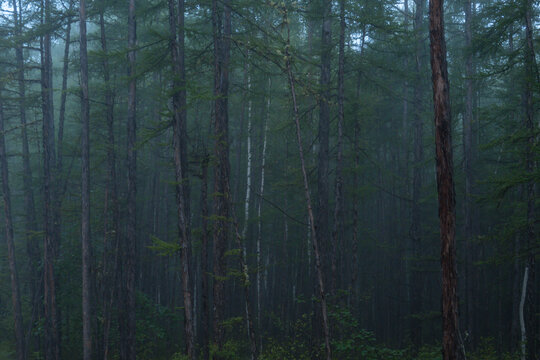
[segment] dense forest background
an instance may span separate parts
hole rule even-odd
[[[291,1],[209,0],[127,0],[16,0],[0,2],[0,163],[2,183],[0,262],[0,359],[86,359],[328,359],[329,347],[335,359],[441,359],[441,248],[437,192],[428,6],[426,0],[305,0]],[[447,0],[445,12],[453,144],[459,313],[458,356],[473,359],[539,359],[540,353],[539,213],[538,209],[540,102],[538,0]]]

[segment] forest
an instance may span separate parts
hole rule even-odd
[[[0,252],[0,360],[85,360],[304,359],[349,360],[540,360],[540,188],[540,55],[540,1],[530,0],[0,0]]]

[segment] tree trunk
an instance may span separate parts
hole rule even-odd
[[[108,207],[109,199],[111,204],[110,215],[108,210],[105,214],[105,219],[111,218],[111,223],[107,221],[107,225],[104,236],[104,295],[103,304],[104,308],[103,313],[104,320],[103,331],[103,360],[109,359],[109,337],[112,318],[112,309],[115,298],[115,289],[117,288],[119,252],[119,211],[117,185],[115,140],[114,135],[114,94],[111,88],[109,67],[107,42],[105,29],[104,12],[105,1],[102,1],[99,15],[100,33],[100,38],[103,55],[103,59],[102,63],[105,88],[104,103],[106,108],[107,134],[107,163],[108,171],[107,175],[106,208]],[[111,239],[108,238],[110,233]]]
[[[82,170],[81,179],[82,186],[81,193],[81,217],[82,257],[82,309],[83,331],[83,360],[92,360],[92,331],[91,284],[91,261],[90,216],[90,184],[89,161],[89,152],[90,148],[89,139],[89,109],[88,63],[87,46],[86,21],[86,4],[85,0],[80,0],[79,10],[80,40],[80,56],[81,110],[82,129],[81,138]]]
[[[184,305],[184,323],[186,351],[190,359],[195,359],[195,345],[193,321],[192,276],[190,262],[190,244],[191,240],[189,224],[189,218],[187,212],[187,197],[185,191],[189,185],[187,171],[188,167],[187,163],[186,146],[187,138],[184,134],[187,119],[186,108],[186,100],[184,58],[184,0],[179,0],[179,17],[180,37],[177,41],[176,11],[173,0],[168,0],[169,9],[170,45],[173,64],[172,65],[174,77],[172,84],[173,92],[172,98],[173,108],[173,136],[176,191],[177,218],[178,234],[180,240],[182,269],[181,274]]]
[[[338,73],[338,128],[337,151],[336,176],[335,181],[335,199],[334,220],[332,236],[333,240],[332,249],[332,262],[331,266],[332,276],[332,282],[334,290],[340,286],[337,282],[338,276],[338,271],[337,264],[341,263],[340,250],[340,243],[343,232],[343,216],[342,214],[344,206],[343,201],[343,147],[342,143],[343,139],[344,107],[344,77],[345,55],[345,30],[346,26],[345,17],[345,0],[340,0],[340,25],[339,48]]]
[[[410,315],[411,337],[414,351],[417,352],[422,344],[422,321],[418,316],[422,309],[422,299],[423,277],[419,268],[422,249],[422,226],[420,202],[422,183],[422,165],[424,158],[422,106],[423,98],[422,70],[423,64],[423,45],[422,24],[423,24],[425,0],[415,0],[416,6],[416,10],[414,22],[415,50],[416,68],[414,90],[414,118],[413,122],[414,132],[414,156],[412,206],[412,219],[410,231],[410,237],[412,242],[413,258],[415,263],[411,268],[411,285],[412,293],[410,307]]]
[[[214,260],[213,267],[214,279],[213,286],[214,312],[213,316],[214,342],[221,351],[224,342],[222,321],[224,317],[224,304],[225,300],[224,283],[226,272],[225,252],[227,248],[229,225],[229,210],[230,192],[229,175],[230,171],[229,162],[228,119],[229,62],[230,58],[231,16],[230,0],[223,0],[223,19],[218,12],[218,0],[212,0],[212,16],[214,51],[214,129],[215,143],[214,154],[216,164],[214,170],[214,214],[216,218],[214,226],[213,243],[213,252]]]
[[[134,360],[136,356],[135,343],[135,333],[136,329],[135,312],[135,278],[136,266],[135,262],[137,237],[136,232],[136,166],[137,162],[136,139],[136,24],[135,0],[129,0],[128,15],[128,60],[127,73],[129,81],[128,86],[127,133],[127,175],[128,179],[127,194],[127,232],[125,241],[123,263],[123,273],[124,277],[123,284],[123,303],[120,316],[122,324],[121,337],[121,358],[128,360]]]
[[[332,47],[331,30],[332,26],[331,15],[331,0],[322,0],[322,8],[321,53],[321,64],[320,85],[321,91],[319,103],[319,130],[318,128],[319,143],[317,183],[317,199],[316,224],[317,232],[322,249],[325,249],[329,252],[320,260],[323,260],[323,273],[327,270],[326,265],[332,261],[333,245],[331,241],[328,222],[329,216],[329,150],[330,108],[331,66],[331,55]],[[335,284],[330,283],[330,292],[333,292],[333,285]],[[329,272],[325,274],[331,274],[331,270]]]
[[[535,150],[536,142],[534,118],[535,111],[534,96],[534,86],[540,84],[538,69],[536,64],[534,47],[533,46],[534,39],[532,34],[533,28],[532,22],[533,0],[525,0],[526,9],[525,14],[526,39],[527,45],[525,49],[525,94],[524,98],[525,102],[525,122],[524,126],[528,135],[526,149],[526,172],[529,179],[526,185],[527,210],[526,219],[526,235],[527,263],[526,267],[529,271],[528,277],[531,285],[527,287],[526,298],[526,331],[529,335],[527,339],[527,360],[533,360],[537,359],[536,353],[538,340],[536,335],[538,330],[537,309],[535,262],[534,248],[537,241],[535,237],[535,183],[534,179],[535,165]]]
[[[41,43],[41,87],[43,122],[43,154],[44,186],[43,190],[44,198],[44,216],[43,220],[45,225],[44,238],[43,278],[44,284],[44,308],[45,324],[44,328],[45,338],[45,360],[56,360],[60,358],[60,338],[58,328],[58,317],[56,299],[55,261],[57,253],[57,239],[54,232],[55,226],[54,211],[55,193],[54,189],[55,177],[51,171],[55,165],[55,153],[53,103],[52,72],[51,39],[51,32],[46,32]],[[51,25],[51,0],[44,0],[43,8],[44,14],[44,24]]]
[[[0,93],[0,167],[2,182],[2,187],[4,206],[4,212],[7,248],[8,252],[8,259],[10,274],[15,335],[16,341],[16,355],[18,360],[22,360],[26,359],[26,352],[21,304],[18,273],[16,264],[11,203],[11,194],[9,184],[8,166],[4,130],[3,100]]]
[[[435,123],[436,163],[441,243],[442,289],[443,349],[443,360],[449,360],[458,359],[458,330],[457,275],[455,253],[455,194],[453,176],[453,160],[451,130],[451,120],[449,86],[446,56],[446,45],[444,35],[444,21],[443,0],[430,0],[429,6],[430,20],[430,45]]]
[[[464,231],[466,242],[465,283],[466,304],[465,307],[465,325],[468,332],[473,337],[475,333],[475,328],[473,322],[473,303],[475,286],[473,272],[473,255],[474,251],[472,242],[473,240],[472,215],[472,187],[473,183],[472,162],[472,144],[473,98],[473,84],[472,45],[472,33],[471,29],[472,17],[472,0],[465,1],[465,29],[466,49],[467,53],[466,60],[466,78],[465,85],[466,89],[465,110],[465,115],[463,119],[463,140],[465,185],[464,208]]]
[[[291,56],[289,52],[290,44],[290,30],[288,25],[288,21],[286,9],[284,9],[284,23],[287,24],[287,43],[285,49],[286,68],[293,105],[294,116],[296,128],[296,132],[303,179],[304,190],[310,226],[313,239],[313,245],[314,251],[321,308],[322,322],[323,332],[325,341],[326,359],[331,360],[330,331],[327,310],[326,297],[324,285],[323,272],[321,264],[320,250],[318,234],[316,229],[312,206],[310,191],[304,157],[300,125],[300,117],[296,99],[295,82],[292,71]]]
[[[208,220],[209,214],[207,198],[208,178],[208,171],[209,155],[205,153],[201,163],[202,178],[201,181],[201,189],[202,241],[201,261],[202,285],[201,287],[202,299],[201,309],[202,313],[202,344],[203,360],[209,360],[209,345],[210,329],[208,299],[209,290],[208,261]]]
[[[30,270],[31,284],[32,318],[30,323],[32,327],[36,313],[40,312],[41,304],[41,286],[39,266],[40,258],[38,241],[34,234],[37,229],[36,214],[33,187],[32,173],[30,163],[29,145],[28,136],[26,114],[26,92],[23,49],[23,42],[17,44],[15,51],[17,70],[17,76],[19,96],[19,112],[21,129],[23,180],[24,206],[26,237],[26,248]],[[22,35],[22,13],[19,16],[17,0],[12,1],[15,30],[15,34],[19,39]],[[27,348],[30,348],[30,336],[26,342]],[[31,334],[31,327],[28,333]]]

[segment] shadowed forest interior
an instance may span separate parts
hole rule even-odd
[[[540,358],[539,203],[540,59],[540,2],[533,0],[122,0],[2,0],[0,10],[0,218],[0,311],[0,360],[123,359],[179,360],[184,359],[315,359],[536,360]]]

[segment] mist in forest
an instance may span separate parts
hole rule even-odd
[[[299,0],[295,1],[243,0],[0,0],[0,288],[0,359],[43,360],[318,359],[536,360],[540,355],[539,206],[540,62],[540,4],[532,0]]]

